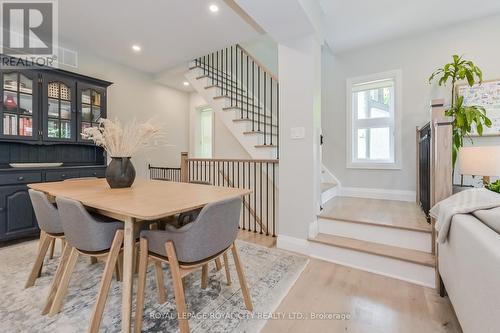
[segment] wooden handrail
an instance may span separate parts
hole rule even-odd
[[[277,76],[270,70],[261,62],[257,59],[251,54],[243,47],[239,44],[236,44],[236,46],[242,50],[247,56],[253,60],[255,64],[256,64],[266,72],[270,77],[276,81],[279,81]]]

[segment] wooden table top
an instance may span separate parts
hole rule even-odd
[[[28,184],[29,188],[40,191],[54,197],[63,197],[79,201],[85,206],[117,215],[131,217],[141,220],[155,220],[205,206],[206,204],[251,193],[249,189],[222,187],[165,181],[149,180],[136,180],[132,188],[118,189],[111,189],[105,179],[86,179],[80,180],[44,183]]]

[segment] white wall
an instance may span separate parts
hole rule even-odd
[[[270,35],[264,34],[252,39],[239,44],[267,68],[274,75],[278,76],[278,45],[274,39]]]
[[[429,32],[335,55],[323,50],[322,63],[323,92],[322,111],[322,126],[325,137],[325,143],[323,147],[323,162],[340,180],[343,186],[415,191],[415,168],[416,164],[415,135],[415,126],[420,126],[428,121],[430,100],[434,98],[449,98],[449,89],[442,90],[428,84],[428,77],[437,68],[451,61],[451,55],[458,54],[474,61],[484,71],[484,79],[500,79],[500,45],[499,41],[500,25],[500,15],[485,19],[468,22],[441,30]],[[402,130],[402,170],[363,170],[346,168],[346,78],[387,71],[401,68],[403,85]],[[500,142],[500,138],[483,138],[475,140],[477,144]]]
[[[180,152],[188,150],[188,121],[189,99],[188,94],[154,82],[152,77],[139,71],[86,54],[78,52],[78,68],[64,68],[71,71],[114,82],[108,89],[107,107],[108,111],[108,118],[112,119],[117,118],[123,123],[131,121],[135,118],[139,121],[145,121],[153,117],[156,123],[161,124],[166,136],[159,141],[157,145],[140,151],[132,158],[138,177],[148,177],[148,162],[155,165],[176,167],[180,166]]]
[[[216,114],[214,115],[213,146],[213,158],[225,158],[248,159],[250,156],[239,142],[226,127]],[[204,106],[208,106],[208,104],[199,93],[191,93],[189,97],[189,149],[190,157],[196,157],[196,143],[198,140],[198,127],[199,118],[198,109]]]

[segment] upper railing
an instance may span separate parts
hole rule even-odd
[[[239,225],[241,229],[273,237],[277,236],[278,192],[278,167],[279,163],[278,159],[261,160],[239,159],[222,159],[188,158],[188,153],[181,153],[181,168],[159,167],[149,166],[151,179],[171,181],[210,184],[216,186],[243,188],[248,189],[252,192],[242,198],[242,212]]]
[[[242,47],[237,44],[198,58],[194,60],[195,66],[201,68],[204,76],[209,78],[211,86],[220,87],[221,95],[228,98],[230,105],[225,109],[238,109],[240,119],[251,120],[251,132],[256,132],[263,135],[263,146],[277,147],[277,158],[279,158],[279,83],[276,76]]]

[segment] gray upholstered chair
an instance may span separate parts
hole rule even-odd
[[[42,269],[45,256],[50,246],[50,258],[52,258],[56,239],[60,239],[64,245],[64,233],[57,209],[48,199],[46,195],[42,192],[30,189],[29,194],[33,208],[40,230],[40,240],[38,248],[38,252],[33,266],[25,286],[27,288],[33,286],[36,280],[40,275]]]
[[[59,312],[66,294],[72,273],[80,254],[87,256],[107,258],[99,292],[92,315],[89,332],[94,332],[98,331],[115,267],[120,253],[123,241],[123,223],[100,215],[95,215],[88,212],[81,203],[73,200],[58,197],[56,200],[64,232],[66,236],[66,245],[61,261],[60,267],[54,278],[45,309],[49,309],[48,314],[53,315]]]
[[[179,325],[181,333],[185,333],[189,331],[182,278],[202,266],[202,288],[206,288],[208,281],[208,262],[223,256],[229,284],[230,280],[227,252],[231,249],[246,307],[251,312],[253,308],[250,295],[237,249],[234,242],[237,236],[242,203],[241,198],[237,197],[206,205],[201,211],[194,222],[188,224],[178,229],[168,225],[165,230],[156,230],[142,231],[140,241],[139,278],[138,285],[135,324],[135,332],[141,332],[144,307],[144,293],[148,260],[168,263],[172,275],[175,298],[179,317]]]

